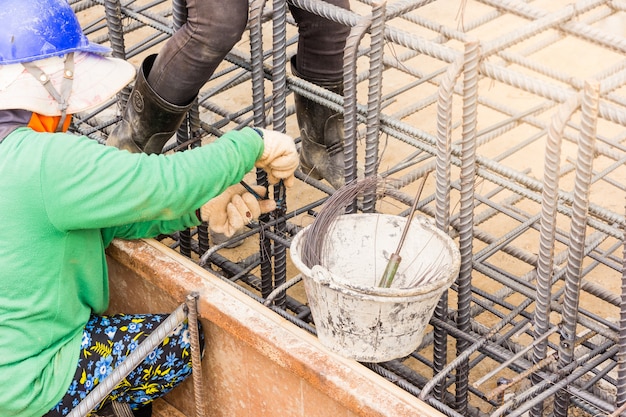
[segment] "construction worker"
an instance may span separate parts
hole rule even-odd
[[[299,158],[292,138],[281,133],[249,127],[227,133],[213,143],[174,155],[153,155],[127,152],[66,132],[72,115],[104,104],[136,76],[134,68],[125,61],[106,57],[108,49],[87,41],[67,0],[3,0],[0,15],[0,202],[3,224],[0,233],[0,373],[3,383],[0,393],[0,416],[49,417],[65,415],[112,372],[166,316],[156,314],[103,316],[108,304],[109,288],[104,249],[116,238],[132,239],[152,237],[199,225],[203,219],[220,232],[229,234],[276,206],[272,200],[258,201],[236,184],[255,167],[266,170],[270,183],[281,181],[290,187]],[[151,414],[146,404],[175,387],[191,373],[187,324],[176,330],[97,406],[99,416],[113,415],[111,402],[128,404],[137,417]]]
[[[186,0],[187,20],[164,45],[157,55],[150,56],[142,63],[131,97],[123,115],[123,120],[108,138],[107,144],[137,152],[160,153],[164,145],[174,133],[200,90],[226,55],[240,39],[246,27],[248,14],[248,0]],[[302,78],[339,94],[343,93],[343,51],[350,28],[290,5],[290,10],[298,25],[299,35],[297,54],[292,58],[292,72]],[[343,116],[311,100],[295,94],[296,113],[302,140],[300,156],[301,169],[305,174],[318,179],[324,178],[336,189],[344,183],[343,129]],[[349,0],[326,0],[330,4],[349,10]]]

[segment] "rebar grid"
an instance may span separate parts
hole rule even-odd
[[[352,1],[352,13],[317,0],[290,0],[294,5],[352,27],[344,56],[344,96],[338,96],[291,75],[286,67],[287,57],[295,52],[297,32],[282,0],[251,2],[248,36],[234,48],[199,95],[197,110],[170,149],[207,142],[229,130],[252,124],[282,130],[299,139],[291,91],[344,113],[346,180],[362,175],[381,175],[398,189],[380,201],[369,195],[350,209],[407,215],[419,178],[435,169],[416,208],[459,242],[463,263],[458,281],[440,300],[422,345],[409,357],[385,363],[365,365],[449,416],[524,415],[609,415],[625,403],[625,392],[623,280],[624,198],[626,191],[626,73],[625,2],[605,0],[534,0],[444,0]],[[238,239],[247,239],[237,251],[211,245],[206,229],[198,228],[161,239],[193,260],[205,255],[208,267],[262,303],[271,295],[270,308],[309,331],[315,332],[301,284],[288,284],[298,274],[285,257],[293,235],[310,222],[333,189],[298,172],[298,185],[286,192],[288,210],[263,217]],[[91,41],[109,44],[117,54],[138,65],[143,56],[158,49],[185,17],[184,0],[71,0]],[[97,110],[76,116],[72,129],[102,142],[119,117],[118,99]],[[273,188],[274,198],[283,198],[284,188]],[[288,288],[282,297],[274,291],[276,287]],[[258,182],[265,183],[263,171],[258,173]]]

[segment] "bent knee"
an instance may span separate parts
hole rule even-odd
[[[198,52],[202,54],[203,50],[207,51],[227,53],[239,42],[246,28],[248,19],[247,6],[247,1],[244,8],[238,7],[211,8],[210,16],[199,15],[197,19],[190,19],[187,23],[189,32],[193,35],[191,41],[199,45]]]

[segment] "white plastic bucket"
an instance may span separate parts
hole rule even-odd
[[[406,221],[405,217],[375,213],[340,215],[330,228],[326,237],[326,249],[321,264],[309,268],[303,262],[301,256],[302,240],[309,227],[299,232],[293,239],[290,252],[292,261],[302,274],[306,293],[320,343],[332,351],[346,357],[365,362],[381,362],[407,356],[417,348],[422,340],[425,329],[443,292],[448,289],[458,274],[460,266],[460,256],[457,246],[450,237],[436,228],[427,218],[415,215],[400,253],[402,259],[391,289],[377,286],[391,253],[395,252]],[[404,284],[419,280],[419,275],[428,273],[428,283],[403,288]]]

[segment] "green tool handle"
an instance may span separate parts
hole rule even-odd
[[[428,175],[430,171],[425,173],[425,174],[418,188],[417,194],[414,200],[407,220],[402,233],[396,252],[391,254],[390,258],[382,277],[379,283],[379,287],[390,288],[391,285],[397,271],[402,258],[399,254],[400,253],[417,207],[418,202]]]
[[[396,253],[391,253],[390,258],[385,270],[379,283],[379,287],[388,288],[390,287],[393,280],[395,276],[400,263],[402,258]]]

